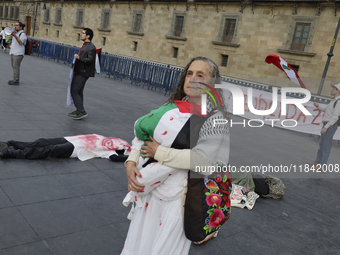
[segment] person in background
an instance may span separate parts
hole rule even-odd
[[[340,83],[335,85],[331,85],[332,87],[331,95],[333,96],[333,100],[327,105],[321,105],[315,102],[314,101],[314,106],[318,108],[321,111],[325,112],[323,119],[323,127],[321,131],[321,136],[319,145],[319,149],[317,153],[316,161],[308,161],[307,163],[312,166],[315,166],[315,170],[327,170],[324,168],[328,160],[332,147],[333,137],[337,129],[338,125],[338,121],[340,114]]]
[[[25,26],[24,24],[20,22],[16,22],[15,27],[12,34],[7,37],[7,40],[12,40],[10,51],[11,63],[11,65],[13,69],[13,79],[8,82],[9,85],[19,85],[20,73],[20,69],[21,63],[24,57],[25,51],[25,45],[27,42],[27,37],[23,30]]]
[[[73,79],[71,85],[71,96],[73,100],[76,110],[68,114],[68,116],[73,117],[74,120],[79,120],[87,116],[88,116],[84,108],[84,97],[83,93],[85,84],[89,77],[95,77],[95,66],[96,52],[96,48],[92,42],[93,35],[93,31],[89,28],[84,28],[80,35],[80,39],[84,42],[78,54],[75,54],[74,57],[76,59],[74,69],[74,74]]]
[[[6,41],[6,37],[4,29],[6,28],[4,27],[2,27],[2,29],[0,33],[0,44],[2,48],[3,52],[5,52],[8,44]]]

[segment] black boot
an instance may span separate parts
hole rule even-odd
[[[8,145],[5,143],[0,143],[0,158],[2,158],[4,153],[6,153],[7,149],[8,149]]]

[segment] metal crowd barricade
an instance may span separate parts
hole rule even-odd
[[[170,93],[175,89],[178,82],[182,73],[182,71],[181,70],[171,69],[171,71],[169,73],[169,78],[166,85],[165,90],[165,95],[168,91]]]
[[[130,76],[131,84],[136,83],[134,84],[139,85],[147,83],[147,72],[148,64],[143,62],[134,61],[132,64],[131,69],[131,74]]]
[[[152,65],[148,76],[148,89],[151,88],[157,89],[161,90],[164,89],[167,75],[168,69],[160,66]]]
[[[118,79],[129,78],[131,74],[131,71],[133,60],[120,57],[113,57],[113,62],[111,71],[109,72],[109,76],[112,75],[113,75],[114,79]]]
[[[111,56],[107,54],[101,54],[100,64],[101,66],[101,72],[104,73],[108,73],[110,70],[110,63],[112,60],[112,56]]]

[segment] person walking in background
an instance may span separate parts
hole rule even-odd
[[[340,114],[340,83],[335,85],[331,85],[332,87],[331,95],[335,98],[327,105],[321,105],[315,102],[314,101],[314,105],[321,111],[325,112],[323,119],[323,127],[321,131],[321,136],[320,140],[319,149],[317,153],[317,157],[315,161],[311,161],[307,162],[308,164],[316,167],[316,170],[325,170],[324,165],[326,164],[330,154],[332,146],[333,138],[338,126],[338,121]]]
[[[79,53],[74,55],[75,60],[74,70],[74,74],[70,89],[72,99],[75,106],[77,110],[67,114],[71,117],[76,120],[80,120],[88,115],[85,110],[83,105],[84,97],[83,91],[84,91],[85,84],[89,77],[95,77],[95,66],[96,52],[96,48],[92,42],[93,35],[93,31],[89,28],[84,28],[80,35],[80,38],[84,43],[79,52]]]
[[[25,45],[27,41],[27,37],[23,30],[25,26],[24,24],[20,22],[16,22],[14,30],[12,34],[7,37],[7,40],[12,40],[10,52],[11,60],[11,65],[13,69],[13,79],[8,82],[9,85],[19,85],[20,71],[20,66],[25,54]]]
[[[7,47],[7,45],[5,31],[4,32],[5,27],[2,27],[2,29],[0,33],[0,44],[2,48],[3,52],[5,52]]]

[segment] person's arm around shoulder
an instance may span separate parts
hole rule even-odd
[[[187,170],[191,170],[195,171],[195,165],[205,166],[206,165],[212,165],[213,163],[209,160],[194,150],[188,149],[180,149],[168,148],[161,145],[157,142],[151,137],[152,142],[145,141],[145,145],[142,146],[141,153],[146,157],[151,157],[158,161],[161,164],[168,165],[166,166]],[[192,164],[193,161],[196,164]]]

